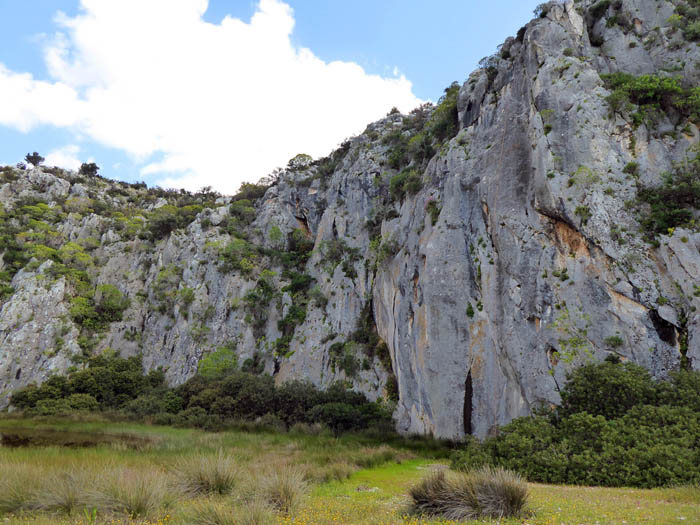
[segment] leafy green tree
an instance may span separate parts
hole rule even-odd
[[[122,294],[118,288],[110,284],[104,284],[97,287],[94,298],[95,307],[101,321],[107,323],[117,321],[121,321],[123,312],[130,306],[130,300]]]
[[[32,153],[28,153],[25,157],[25,161],[31,164],[35,167],[37,167],[42,163],[44,162],[45,158],[40,155],[36,152],[36,151]]]
[[[198,367],[198,374],[209,379],[220,378],[235,372],[238,368],[238,357],[235,351],[235,345],[226,345],[217,348],[214,352],[210,353],[200,360]]]
[[[568,380],[561,393],[562,403],[558,411],[559,415],[565,417],[582,411],[592,415],[600,415],[608,419],[619,417],[635,406],[647,404],[653,404],[656,400],[656,389],[647,369],[632,363],[616,364],[605,362],[594,364],[587,364],[576,369],[568,375]]]
[[[96,163],[93,162],[89,163],[82,163],[79,172],[80,175],[89,176],[96,176],[100,168]]]

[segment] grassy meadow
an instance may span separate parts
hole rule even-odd
[[[337,438],[314,427],[297,427],[295,431],[284,433],[251,429],[210,433],[201,430],[118,423],[7,419],[0,419],[0,428],[5,435],[37,432],[55,442],[53,446],[0,447],[0,523],[73,523],[214,524],[395,524],[456,523],[451,521],[422,519],[405,515],[409,505],[408,490],[436,468],[445,468],[450,450],[440,443],[417,439],[379,439],[358,435],[345,435]],[[700,523],[700,489],[684,487],[672,489],[618,489],[528,484],[530,497],[528,517],[500,523]],[[77,446],[86,435],[99,436],[97,446]],[[53,429],[68,432],[52,434]]]

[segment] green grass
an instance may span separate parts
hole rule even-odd
[[[84,512],[97,507],[97,523],[270,523],[270,515],[279,523],[310,524],[434,524],[451,522],[403,516],[409,506],[408,491],[434,468],[444,468],[449,450],[431,442],[394,439],[388,444],[365,436],[342,436],[230,431],[213,434],[198,430],[115,423],[0,419],[0,428],[31,429],[44,428],[131,435],[144,439],[138,448],[129,448],[115,442],[91,448],[46,447],[42,448],[0,448],[0,473],[13,472],[13,479],[21,479],[22,471],[26,481],[20,484],[19,499],[41,499],[33,486],[66,473],[82,473],[81,483],[88,482],[87,501],[80,501],[66,512],[46,504],[57,501],[43,499],[46,511],[39,505],[0,517],[1,523],[90,523]],[[531,516],[524,520],[504,520],[500,523],[550,524],[555,523],[700,523],[700,488],[687,487],[647,490],[556,486],[529,484]],[[221,495],[177,494],[177,467],[189,459],[217,458],[221,453],[235,463],[237,473],[231,492]],[[144,501],[130,499],[130,487],[137,487],[152,476],[159,479],[150,500]],[[271,496],[270,483],[277,483],[277,493]],[[280,504],[279,489],[290,505]],[[274,480],[273,471],[281,477],[287,478]]]

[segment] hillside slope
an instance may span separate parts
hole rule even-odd
[[[302,377],[324,387],[341,378],[372,398],[385,397],[396,402],[397,429],[451,438],[492,433],[501,425],[543,403],[557,403],[567,370],[589,359],[600,360],[613,353],[647,367],[657,378],[680,366],[700,367],[700,239],[698,227],[700,161],[696,160],[700,118],[700,16],[696,1],[635,0],[585,1],[549,5],[460,86],[450,86],[438,105],[419,108],[410,115],[390,114],[319,162],[298,155],[271,185],[246,185],[236,197],[163,191],[50,169],[3,169],[0,191],[3,264],[0,319],[0,405],[6,405],[11,390],[67,369],[83,355],[112,348],[126,355],[141,353],[147,368],[163,367],[170,382],[179,384],[195,373],[200,358],[223,347],[236,352],[243,367],[274,374],[278,381]]]

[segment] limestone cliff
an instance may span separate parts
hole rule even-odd
[[[619,109],[612,106],[610,72],[673,78],[687,90],[700,83],[700,53],[682,1],[626,0],[594,2],[551,3],[463,84],[447,91],[441,105],[421,108],[409,116],[391,113],[320,162],[297,156],[261,196],[254,192],[233,198],[203,193],[191,197],[50,169],[5,169],[0,194],[5,232],[4,269],[8,278],[0,312],[0,405],[11,390],[68,368],[77,355],[112,348],[126,355],[142,353],[146,368],[163,367],[170,382],[179,384],[195,373],[201,356],[228,344],[249,367],[262,367],[280,381],[303,377],[322,387],[342,378],[372,398],[393,398],[398,430],[458,439],[468,433],[484,436],[542,403],[556,403],[567,370],[589,359],[600,360],[612,353],[645,366],[658,378],[680,366],[700,367],[700,238],[697,209],[682,225],[651,236],[641,233],[648,205],[638,203],[641,188],[657,187],[676,164],[695,156],[700,115],[668,102],[643,119],[646,99],[633,99]],[[109,310],[107,284],[118,288],[118,315]],[[443,129],[444,111],[456,111],[453,131]],[[98,313],[80,313],[85,305]]]

